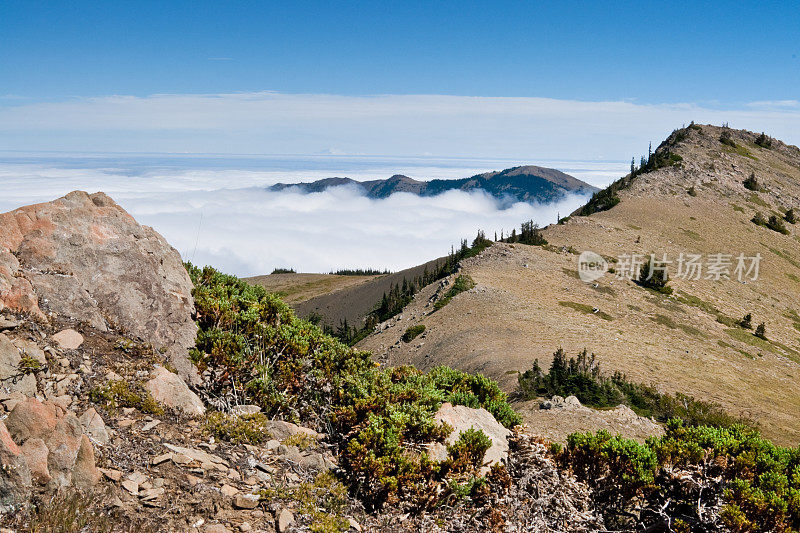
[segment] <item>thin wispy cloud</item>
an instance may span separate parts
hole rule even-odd
[[[760,109],[771,109],[800,110],[800,100],[778,100],[776,101],[758,101],[746,104],[749,108]]]
[[[338,152],[371,154],[508,157],[522,158],[621,159],[640,153],[650,141],[659,142],[673,129],[691,121],[719,124],[727,121],[732,127],[763,131],[794,144],[800,143],[800,109],[789,102],[771,106],[761,102],[723,109],[690,103],[653,105],[619,101],[592,102],[543,98],[470,97],[438,95],[397,95],[353,96],[261,92],[253,93],[194,95],[110,96],[60,101],[0,105],[0,141],[7,149],[24,150],[245,153],[321,153],[334,147]]]
[[[182,169],[168,161],[155,161],[145,172],[131,171],[117,157],[84,167],[79,157],[71,163],[0,166],[0,179],[4,187],[0,210],[52,199],[74,189],[107,191],[142,222],[153,226],[182,252],[199,263],[211,263],[238,274],[259,274],[281,265],[319,272],[344,267],[404,268],[446,252],[452,244],[481,230],[510,229],[528,218],[546,225],[579,205],[581,200],[574,197],[552,206],[505,205],[480,192],[451,194],[422,199],[400,194],[385,200],[370,200],[347,188],[300,197],[297,192],[269,193],[268,184],[340,176],[367,179],[385,178],[405,169],[384,159],[382,169],[364,167],[363,158],[335,154],[389,154],[414,158],[426,153],[450,158],[452,168],[410,173],[413,178],[458,177],[530,163],[559,168],[600,187],[623,174],[630,157],[645,153],[650,140],[655,145],[673,129],[693,120],[761,131],[791,143],[800,143],[800,108],[795,101],[755,102],[731,110],[690,103],[649,105],[626,101],[591,102],[542,98],[508,98],[425,95],[352,96],[261,92],[230,94],[164,94],[144,97],[121,95],[51,101],[0,101],[0,143],[6,150],[29,151],[53,150],[71,153],[126,152],[220,154],[328,154],[308,157],[303,166],[286,166],[291,171],[266,173],[239,160],[224,168],[209,160],[207,168]],[[572,168],[546,162],[554,159],[578,161],[617,161],[608,169],[581,162]],[[493,158],[494,162],[471,165],[458,158]],[[324,167],[317,157],[344,164],[341,168]]]

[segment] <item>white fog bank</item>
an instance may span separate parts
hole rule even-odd
[[[472,239],[480,228],[490,236],[531,219],[543,225],[555,222],[557,214],[566,215],[584,202],[586,197],[571,196],[550,206],[501,202],[482,191],[451,191],[435,197],[419,197],[402,192],[380,200],[363,197],[355,188],[341,187],[307,195],[291,189],[280,192],[269,191],[268,186],[279,181],[294,182],[345,175],[358,179],[386,178],[398,171],[419,179],[467,177],[474,173],[511,167],[514,161],[388,161],[327,159],[286,163],[234,161],[189,163],[167,159],[129,160],[105,156],[99,159],[81,158],[41,161],[31,157],[0,160],[0,213],[32,203],[52,200],[72,190],[105,191],[143,224],[153,226],[188,260],[201,265],[209,264],[229,273],[245,276],[268,273],[277,267],[291,267],[304,272],[326,272],[338,268],[361,267],[400,270],[445,254],[463,238]],[[626,163],[560,162],[557,167],[600,187],[623,173]]]

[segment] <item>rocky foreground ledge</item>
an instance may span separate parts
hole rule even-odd
[[[191,281],[178,253],[154,229],[142,226],[104,193],[73,192],[62,198],[0,215],[0,524],[19,531],[79,530],[84,531],[309,531],[423,531],[479,531],[486,526],[471,513],[448,508],[418,515],[396,506],[368,513],[335,479],[339,460],[326,433],[259,415],[259,407],[214,397],[187,355],[197,336]],[[550,531],[555,520],[561,530],[593,530],[603,523],[592,507],[586,486],[560,473],[549,458],[546,443],[504,428],[485,410],[444,404],[435,419],[454,428],[447,442],[452,444],[462,429],[481,428],[492,440],[484,471],[497,462],[515,474],[497,501],[528,530]],[[235,434],[220,442],[209,429],[219,415],[257,422],[258,446]],[[482,514],[490,518],[493,503],[487,500]],[[430,454],[447,456],[447,449],[442,445]],[[320,512],[322,502],[334,516]]]

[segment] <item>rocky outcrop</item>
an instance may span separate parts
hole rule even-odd
[[[492,445],[486,452],[484,458],[484,466],[481,472],[486,473],[492,465],[506,461],[508,457],[508,438],[512,433],[496,420],[493,415],[483,408],[477,409],[459,405],[453,405],[449,403],[444,403],[437,412],[434,418],[438,423],[445,423],[454,429],[446,440],[446,444],[452,444],[458,440],[462,432],[471,429],[480,430],[491,439]],[[447,458],[447,449],[445,445],[437,443],[430,450],[431,458],[441,461]]]
[[[264,426],[271,436],[276,439],[283,440],[298,435],[304,435],[316,440],[320,439],[322,435],[312,429],[295,424],[290,422],[278,420],[272,420],[265,422]]]
[[[84,489],[92,487],[99,481],[100,473],[95,464],[94,449],[90,440],[83,432],[80,422],[74,414],[65,411],[52,402],[41,402],[34,398],[29,398],[16,404],[4,422],[0,422],[0,457],[3,467],[0,471],[0,507],[8,508],[25,503],[33,485],[41,485],[52,491],[71,486]]]
[[[35,376],[31,373],[26,373],[19,367],[22,360],[22,354],[18,346],[11,341],[5,334],[0,333],[0,389],[5,391],[21,393],[26,396],[31,396],[37,392],[37,384]]]
[[[158,366],[153,373],[153,377],[143,385],[144,387],[156,401],[170,408],[181,411],[187,416],[198,417],[205,414],[205,407],[203,403],[197,395],[189,389],[185,382],[178,375],[171,372],[164,367]]]
[[[531,400],[514,403],[514,407],[521,415],[524,422],[533,433],[555,442],[565,443],[568,435],[577,432],[606,430],[613,434],[618,434],[641,442],[652,436],[660,436],[664,434],[663,427],[653,420],[636,414],[629,406],[622,405],[609,409],[595,409],[582,405],[576,396],[564,397],[554,396],[549,400]]]
[[[51,313],[84,322],[102,331],[117,328],[167,351],[172,363],[184,378],[194,381],[198,378],[185,353],[195,343],[196,327],[192,319],[193,305],[191,281],[176,250],[151,228],[139,224],[117,204],[103,193],[89,194],[77,191],[52,202],[28,206],[0,215],[0,307],[25,312],[44,320]]]
[[[14,441],[4,423],[0,420],[0,463],[2,467],[0,478],[0,509],[5,510],[12,509],[29,496],[31,482],[31,472],[21,450]]]

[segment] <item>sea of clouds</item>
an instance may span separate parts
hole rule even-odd
[[[587,198],[572,195],[557,203],[545,205],[503,202],[481,191],[451,191],[435,197],[419,197],[402,192],[385,199],[367,199],[355,187],[339,187],[319,193],[305,194],[293,189],[275,193],[267,188],[277,182],[291,183],[344,175],[358,180],[386,178],[398,172],[417,179],[458,178],[529,163],[558,168],[596,186],[604,186],[626,171],[627,162],[530,161],[453,159],[449,160],[329,156],[309,157],[118,156],[15,154],[0,155],[0,213],[32,203],[52,200],[73,190],[105,191],[142,223],[154,227],[188,260],[200,265],[210,264],[226,272],[246,276],[268,273],[278,267],[291,267],[303,272],[326,272],[341,268],[374,268],[400,270],[448,253],[463,238],[472,239],[480,228],[491,237],[502,230],[507,232],[527,219],[546,225],[576,209]]]

